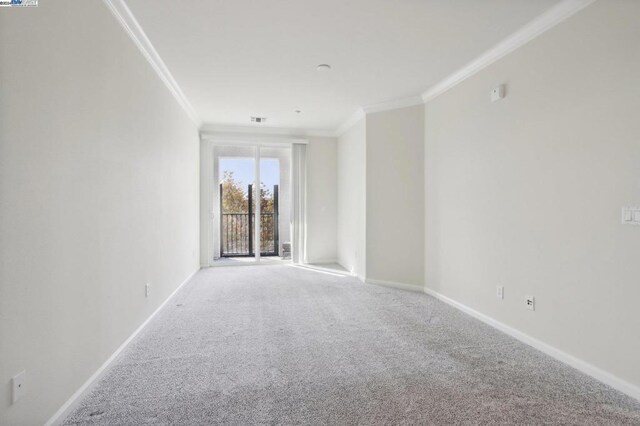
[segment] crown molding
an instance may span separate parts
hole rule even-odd
[[[341,136],[358,122],[367,115],[366,114],[363,108],[358,108],[353,114],[338,127],[334,133],[336,137]]]
[[[291,135],[263,134],[226,133],[208,132],[200,132],[200,141],[210,143],[222,145],[255,146],[255,145],[268,146],[279,146],[283,144],[291,145],[292,144],[308,144],[308,137]]]
[[[318,130],[314,130],[287,128],[267,127],[262,125],[250,126],[227,125],[212,123],[206,123],[201,126],[201,135],[220,134],[233,134],[256,135],[292,136],[293,137],[335,137],[336,135],[334,131]]]
[[[460,69],[428,89],[420,96],[409,97],[371,105],[359,108],[341,125],[335,131],[336,137],[343,134],[367,114],[412,106],[428,102],[505,56],[562,22],[596,1],[597,0],[564,0],[553,6],[486,52]]]
[[[358,108],[355,112],[336,129],[333,133],[337,138],[350,129],[354,125],[368,114],[385,111],[398,109],[423,104],[424,102],[421,96],[412,96],[414,97],[402,98],[381,103],[373,104]]]
[[[406,98],[397,99],[386,102],[364,106],[362,110],[367,114],[397,109],[419,105],[425,103],[420,95]]]
[[[143,55],[151,65],[163,82],[192,121],[199,127],[203,124],[200,119],[161,58],[146,35],[144,31],[126,4],[124,0],[102,0],[117,19]]]
[[[422,98],[425,103],[433,99],[505,56],[557,25],[597,0],[563,0],[533,20],[480,56],[429,89],[422,94]]]
[[[563,0],[521,28],[480,56],[427,90],[420,96],[408,97],[360,107],[334,131],[238,126],[224,126],[207,123],[204,130],[208,132],[243,133],[324,137],[336,137],[342,135],[367,114],[408,107],[428,102],[547,31],[596,1],[597,0]],[[126,4],[124,0],[103,0],[167,87],[187,114],[199,128],[203,126],[202,122],[136,19]]]

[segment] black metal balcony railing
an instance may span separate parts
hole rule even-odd
[[[226,257],[235,256],[250,256],[254,255],[253,247],[255,243],[255,238],[253,240],[255,213],[251,214],[251,222],[248,213],[222,213],[221,240],[221,255]],[[275,213],[261,213],[261,255],[267,256],[278,254],[276,249],[278,245],[277,238],[277,217]],[[249,242],[249,233],[253,241]],[[251,232],[248,230],[251,226]]]
[[[229,213],[222,211],[220,227],[220,253],[221,257],[254,256],[255,252],[254,250],[255,240],[254,236],[255,230],[255,213],[253,212],[252,191],[252,185],[249,185],[248,192],[248,213]],[[278,205],[278,186],[275,184],[273,195],[273,212],[261,212],[260,216],[261,220],[260,225],[261,232],[260,239],[260,250],[261,256],[276,256],[279,254]],[[222,186],[221,184],[220,189],[220,196],[222,201]]]

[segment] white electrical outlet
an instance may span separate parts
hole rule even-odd
[[[151,285],[150,283],[146,283],[145,286],[145,297],[149,297],[151,289]]]
[[[526,296],[525,299],[527,309],[534,311],[535,309],[535,298],[532,296]]]
[[[12,404],[14,404],[26,395],[27,391],[25,380],[26,378],[26,371],[23,370],[11,379],[12,387]]]
[[[502,286],[497,286],[496,289],[496,297],[500,299],[504,299],[504,287]]]

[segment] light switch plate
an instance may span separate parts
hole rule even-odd
[[[491,92],[491,101],[494,102],[504,98],[505,96],[505,85],[501,85],[494,87]]]
[[[640,208],[636,207],[622,207],[622,224],[631,225],[640,225]]]
[[[25,379],[26,381],[26,371],[23,370],[12,378],[11,382],[12,384],[12,404],[14,404],[26,395],[27,391],[26,384]]]
[[[622,217],[624,218],[622,219],[623,223],[631,222],[633,219],[633,214],[631,210],[626,208],[623,208]]]

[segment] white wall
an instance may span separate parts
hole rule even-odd
[[[213,227],[218,225],[215,215],[217,199],[215,195],[214,188],[215,183],[214,178],[216,171],[214,165],[214,146],[211,141],[201,140],[200,145],[200,213],[199,217],[200,223],[199,229],[200,245],[200,267],[209,267],[216,256],[217,251],[215,247],[216,240],[213,231]]]
[[[424,105],[419,105],[400,109],[368,114],[366,118],[366,275],[367,280],[390,282],[421,287],[424,282]]]
[[[426,105],[426,266],[428,287],[600,368],[632,384],[640,386],[640,313],[637,302],[640,298],[640,227],[621,225],[621,207],[640,205],[640,48],[640,1],[599,1]],[[506,82],[508,96],[500,102],[489,103],[490,88]],[[524,295],[536,296],[536,312],[525,309]],[[496,285],[505,286],[505,300],[495,298]]]
[[[338,138],[337,161],[337,254],[338,262],[346,269],[364,279],[366,272],[366,172],[366,119],[362,119]]]
[[[309,263],[334,262],[337,258],[337,244],[336,240],[337,228],[337,142],[335,138],[308,137],[307,150],[307,259]]]
[[[102,1],[43,1],[38,8],[3,10],[0,16],[0,221],[0,424],[34,425],[44,423],[100,366],[188,275],[198,269],[198,132]],[[10,377],[26,369],[28,396],[10,406]],[[153,285],[149,299],[144,297],[144,283]]]

